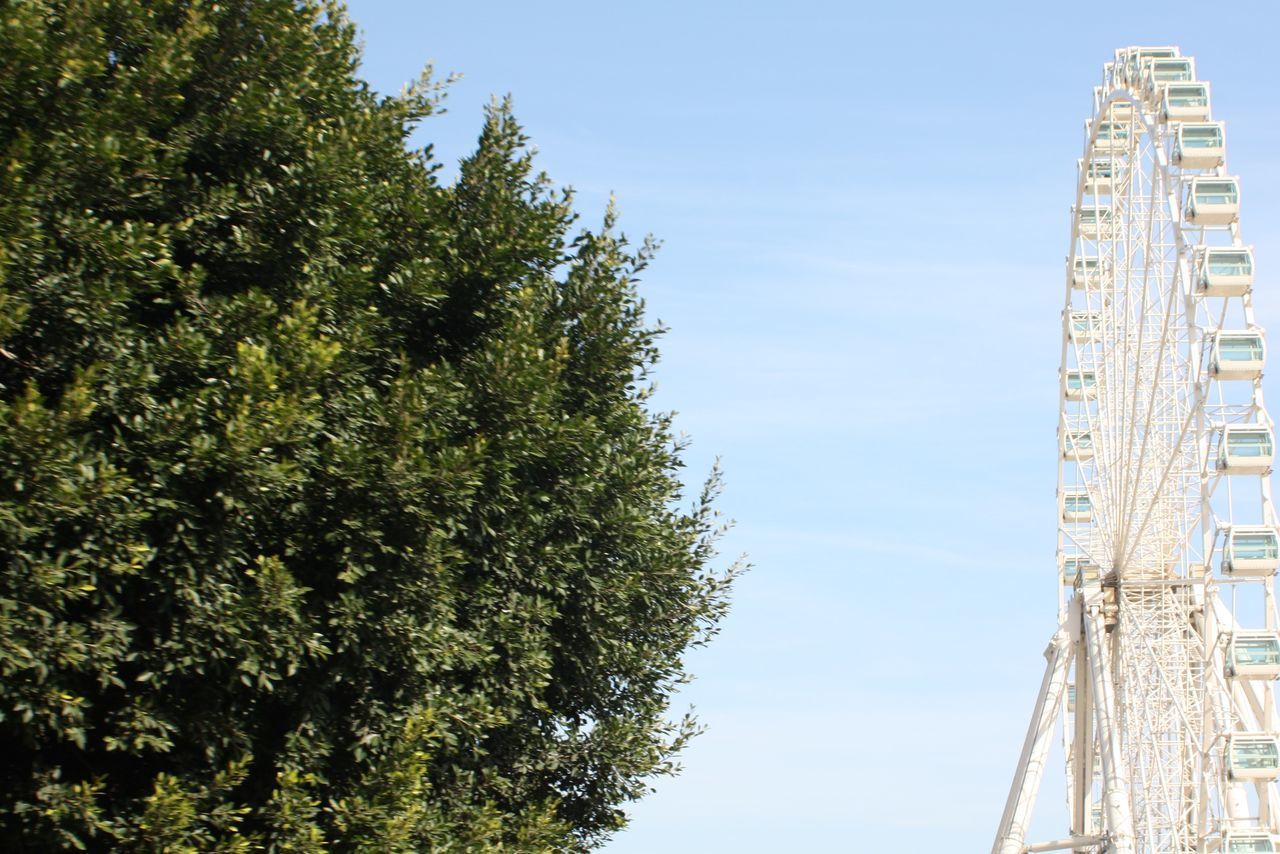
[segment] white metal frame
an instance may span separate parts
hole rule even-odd
[[[1228,477],[1215,466],[1224,426],[1259,424],[1275,430],[1264,404],[1260,375],[1232,381],[1209,370],[1215,332],[1256,328],[1250,287],[1200,290],[1196,257],[1205,247],[1244,249],[1237,216],[1188,218],[1188,192],[1194,179],[1228,178],[1226,157],[1192,168],[1171,158],[1180,120],[1163,114],[1163,86],[1148,75],[1149,53],[1182,55],[1177,48],[1129,48],[1118,50],[1105,71],[1085,133],[1066,264],[1058,435],[1058,628],[1047,653],[1048,665],[992,852],[1002,854],[1057,850],[1081,852],[1202,852],[1219,850],[1228,832],[1278,833],[1280,795],[1273,781],[1231,779],[1224,756],[1233,733],[1277,733],[1274,680],[1230,678],[1225,663],[1231,636],[1278,629],[1273,575],[1216,574],[1231,526],[1277,526],[1268,472]],[[1067,764],[1067,818],[1064,839],[1030,844],[1025,836],[1058,720]],[[1087,168],[1098,159],[1112,161],[1108,193],[1093,195]],[[1072,371],[1093,372],[1097,382],[1092,394],[1067,394],[1066,377]],[[1066,495],[1087,494],[1091,520],[1074,522],[1063,512]],[[1071,335],[1072,313],[1092,312],[1101,320],[1094,335]],[[1063,436],[1089,432],[1092,455],[1062,454]],[[1098,143],[1099,126],[1122,117],[1128,139]],[[1076,558],[1098,566],[1097,578],[1065,574]],[[1098,271],[1073,284],[1077,257],[1093,259]],[[1081,211],[1088,209],[1106,228],[1081,230]],[[1211,115],[1186,116],[1205,124]]]

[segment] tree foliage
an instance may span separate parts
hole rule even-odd
[[[577,230],[570,197],[538,173],[507,104],[495,104],[455,182],[441,182],[429,153],[408,149],[409,131],[436,108],[439,92],[426,78],[397,97],[379,98],[358,78],[354,31],[339,5],[310,0],[0,0],[0,848],[11,850],[537,851],[589,849],[625,822],[621,807],[671,766],[694,724],[666,722],[671,692],[685,677],[680,656],[714,632],[734,570],[713,571],[714,484],[681,511],[680,450],[668,418],[645,407],[658,330],[646,325],[634,284],[654,247],[629,245],[607,213],[602,230]]]

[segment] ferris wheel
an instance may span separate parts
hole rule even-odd
[[[1280,642],[1273,582],[1280,560],[1277,520],[1269,482],[1276,440],[1260,387],[1266,341],[1252,309],[1253,249],[1243,242],[1239,220],[1240,182],[1227,168],[1224,123],[1211,113],[1209,84],[1197,78],[1195,60],[1174,47],[1128,47],[1106,64],[1085,129],[1066,265],[1058,433],[1058,627],[1046,652],[1048,665],[992,852],[1275,852],[1280,831],[1280,747],[1274,685],[1280,674]],[[1051,746],[1059,732],[1066,761],[1066,818],[1061,839],[1034,843],[1025,837]]]

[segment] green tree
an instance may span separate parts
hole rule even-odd
[[[495,104],[456,182],[441,183],[429,153],[407,149],[409,131],[436,108],[440,92],[426,79],[396,98],[378,98],[358,77],[354,31],[339,4],[306,0],[0,0],[0,758],[0,849],[15,850],[539,851],[591,849],[626,821],[621,808],[671,765],[695,724],[666,721],[685,651],[714,634],[735,569],[713,570],[715,480],[681,511],[680,451],[668,418],[645,406],[658,330],[646,325],[635,285],[654,247],[629,245],[608,213],[600,231],[577,230],[570,197],[537,172],[507,104]]]

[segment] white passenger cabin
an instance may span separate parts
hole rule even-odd
[[[1111,195],[1114,188],[1115,161],[1109,157],[1105,156],[1100,158],[1096,158],[1088,162],[1085,171],[1084,193],[1095,196]]]
[[[1095,154],[1123,153],[1128,151],[1131,137],[1129,124],[1117,122],[1100,122],[1093,146]]]
[[[1097,385],[1096,373],[1092,371],[1074,370],[1068,370],[1065,379],[1065,398],[1070,401],[1081,401],[1091,399],[1096,395]]]
[[[1064,522],[1073,523],[1088,523],[1093,519],[1091,499],[1085,492],[1071,492],[1063,495],[1063,506],[1062,517]]]
[[[1200,226],[1228,225],[1238,220],[1239,208],[1239,183],[1235,177],[1196,177],[1191,181],[1187,199],[1186,218],[1190,223]]]
[[[1161,86],[1167,84],[1192,82],[1196,80],[1194,57],[1169,57],[1167,58],[1153,58],[1144,62],[1143,85],[1152,93],[1157,92]]]
[[[1106,239],[1110,237],[1113,218],[1110,207],[1083,206],[1079,213],[1079,229],[1082,236],[1090,240]]]
[[[1091,460],[1094,455],[1094,446],[1091,433],[1087,431],[1069,431],[1064,435],[1063,448],[1063,458],[1080,462]]]
[[[1212,297],[1239,296],[1249,291],[1254,279],[1254,262],[1252,249],[1248,247],[1201,247],[1197,254],[1197,272],[1196,279],[1198,292],[1202,295]]]
[[[1280,537],[1274,527],[1260,526],[1232,525],[1227,531],[1222,552],[1221,568],[1223,575],[1241,577],[1267,577],[1275,574],[1280,564]]]
[[[1231,780],[1256,781],[1274,781],[1280,773],[1280,743],[1274,735],[1258,733],[1237,733],[1227,737],[1227,759],[1228,775]]]
[[[1208,83],[1195,82],[1191,83],[1167,84],[1162,91],[1161,115],[1167,122],[1189,122],[1207,121],[1211,114],[1210,90]]]
[[[1207,850],[1218,854],[1273,854],[1277,851],[1273,838],[1269,833],[1259,830],[1226,830],[1223,834],[1216,848],[1212,847]]]
[[[1263,424],[1232,424],[1223,426],[1219,434],[1217,468],[1228,475],[1243,475],[1266,474],[1271,469],[1274,458],[1274,442],[1271,429]]]
[[[1094,583],[1100,579],[1100,571],[1098,565],[1091,559],[1085,556],[1075,555],[1063,558],[1063,584],[1068,585],[1074,585],[1079,581],[1085,584]]]
[[[1275,679],[1280,676],[1280,632],[1270,631],[1236,631],[1230,635],[1225,652],[1224,670],[1229,677],[1244,679]]]
[[[1099,312],[1091,311],[1070,311],[1068,329],[1071,339],[1078,343],[1083,343],[1095,340],[1102,331],[1102,319]]]
[[[1209,363],[1210,375],[1219,380],[1254,380],[1262,374],[1265,358],[1265,341],[1261,332],[1248,330],[1234,331],[1221,330],[1213,337]]]
[[[1083,289],[1088,285],[1097,283],[1100,266],[1098,257],[1075,257],[1072,275],[1072,286],[1077,289]]]
[[[1193,169],[1215,168],[1223,163],[1225,155],[1225,135],[1222,122],[1184,124],[1177,126],[1173,148],[1173,162],[1182,168]]]
[[[1118,70],[1121,77],[1131,83],[1135,83],[1139,81],[1146,61],[1155,58],[1171,58],[1180,56],[1179,48],[1175,46],[1163,46],[1159,47],[1139,47],[1131,48],[1118,52],[1116,61]]]
[[[1130,101],[1117,99],[1109,107],[1109,119],[1114,122],[1125,123],[1130,122],[1134,114],[1134,104]]]

